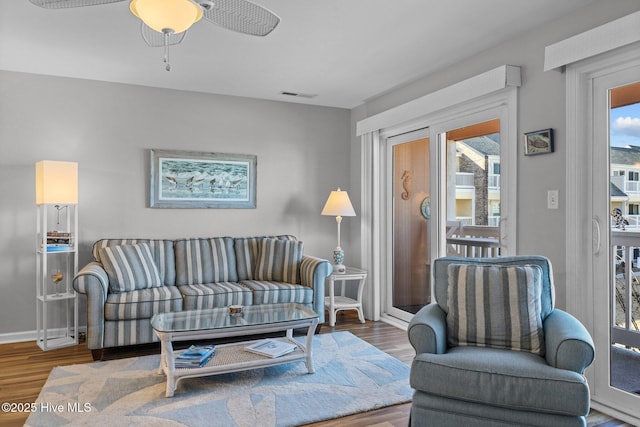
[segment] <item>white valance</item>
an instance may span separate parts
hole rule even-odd
[[[624,46],[640,41],[640,11],[639,11],[569,38],[546,47],[545,56],[544,71],[556,69],[615,49]]]
[[[356,133],[359,137],[366,133],[397,125],[432,113],[478,97],[486,95],[509,86],[519,87],[521,83],[520,67],[507,65],[503,65],[494,69],[403,104],[357,122]]]

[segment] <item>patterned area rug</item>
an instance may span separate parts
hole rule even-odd
[[[25,426],[96,425],[163,426],[293,426],[335,418],[410,401],[412,393],[409,383],[409,366],[386,354],[348,332],[314,335],[313,350],[315,374],[308,374],[305,364],[301,362],[231,374],[180,380],[174,398],[165,398],[165,375],[158,373],[159,355],[59,367],[53,369],[36,403],[38,411],[30,414]]]

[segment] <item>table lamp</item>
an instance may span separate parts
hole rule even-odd
[[[354,216],[356,215],[348,195],[346,191],[341,191],[339,187],[337,190],[331,192],[320,215],[336,216],[338,235],[338,242],[337,246],[333,251],[334,266],[334,271],[338,273],[344,273],[347,268],[343,265],[344,257],[344,252],[340,245],[340,226],[343,216]]]

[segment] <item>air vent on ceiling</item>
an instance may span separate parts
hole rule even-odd
[[[280,94],[282,95],[295,97],[308,98],[313,98],[317,96],[316,94],[311,94],[299,93],[287,91],[281,91]]]

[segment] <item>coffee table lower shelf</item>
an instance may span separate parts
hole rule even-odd
[[[161,355],[159,371],[167,376],[166,397],[172,397],[180,380],[184,378],[191,378],[242,371],[278,365],[300,361],[305,362],[309,374],[314,373],[311,347],[312,339],[317,323],[317,318],[308,320],[269,325],[258,328],[248,328],[234,336],[245,335],[251,332],[261,333],[270,332],[286,331],[286,336],[277,338],[269,338],[287,341],[295,344],[298,348],[290,353],[276,358],[272,358],[245,351],[245,347],[260,340],[256,339],[247,341],[227,344],[216,345],[216,351],[213,357],[205,366],[197,368],[175,368],[175,353],[172,342],[178,341],[211,339],[233,335],[214,330],[207,332],[206,331],[175,333],[164,333],[156,331],[161,341]],[[305,343],[301,343],[293,338],[293,327],[308,327]]]

